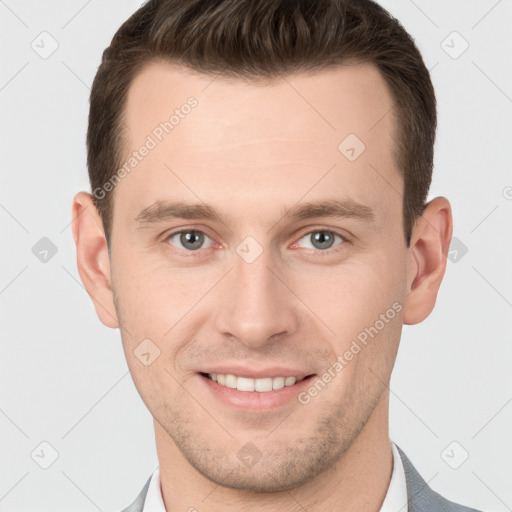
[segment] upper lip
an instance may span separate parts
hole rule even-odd
[[[297,369],[273,366],[273,367],[262,368],[250,367],[252,368],[237,366],[216,366],[214,367],[210,367],[204,370],[201,370],[201,373],[230,374],[242,377],[255,379],[269,377],[273,378],[276,377],[297,377],[299,378],[308,376],[313,374],[313,372],[305,372],[302,370]]]

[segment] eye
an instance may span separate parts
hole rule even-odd
[[[299,241],[304,240],[311,245],[305,247],[305,248],[324,250],[329,249],[334,246],[335,240],[337,238],[342,242],[336,245],[340,245],[345,241],[344,237],[338,234],[331,231],[323,230],[317,230],[308,233],[302,237]]]
[[[184,249],[188,251],[195,251],[204,248],[210,247],[213,241],[204,233],[202,231],[189,229],[173,233],[168,236],[166,240],[180,249]],[[202,246],[207,238],[211,242],[206,246]],[[181,244],[181,246],[177,244]]]

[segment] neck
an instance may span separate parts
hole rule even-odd
[[[220,486],[212,482],[190,465],[172,439],[158,422],[154,421],[156,446],[159,463],[161,490],[167,512],[183,511],[185,510],[206,512],[222,510],[226,512],[236,511],[253,512],[286,512],[302,508],[312,512],[316,510],[335,510],[357,512],[378,512],[385,498],[392,474],[393,458],[389,437],[388,422],[389,396],[384,394],[372,413],[371,417],[349,447],[332,466],[316,477],[305,484],[290,491],[274,492],[254,492]]]

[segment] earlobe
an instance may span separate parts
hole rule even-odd
[[[74,197],[72,209],[72,228],[77,254],[77,265],[80,277],[89,295],[93,301],[96,312],[102,323],[108,327],[115,328],[119,327],[111,286],[110,264],[107,244],[100,216],[91,195],[85,192],[80,192]]]
[[[441,283],[446,269],[447,257],[453,230],[453,225],[451,207],[447,199],[443,197],[437,197],[428,203],[422,215],[415,224],[412,235],[408,258],[408,293],[405,303],[403,319],[405,324],[416,324],[426,319],[433,310]]]

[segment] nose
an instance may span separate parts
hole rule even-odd
[[[235,338],[240,342],[251,348],[260,348],[296,331],[299,324],[299,303],[286,282],[286,277],[272,265],[270,251],[264,251],[255,262],[248,263],[236,255],[234,257],[234,268],[223,281],[220,293],[216,321],[216,328],[221,335]]]

